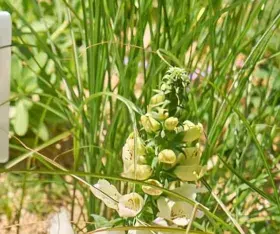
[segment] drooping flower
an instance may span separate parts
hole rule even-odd
[[[157,132],[160,128],[160,123],[152,117],[151,116],[146,114],[147,115],[142,115],[141,118],[141,122],[146,132],[150,133],[155,132]]]
[[[118,212],[121,217],[134,217],[138,214],[139,214],[142,209],[144,205],[144,199],[138,194],[134,192],[134,193],[127,194],[121,197],[120,196],[118,207]]]
[[[152,196],[158,196],[162,194],[162,190],[146,185],[144,185],[143,184],[142,189],[146,194],[148,194]],[[147,180],[146,182],[159,187],[163,187],[163,186],[159,181],[152,179]]]
[[[125,195],[121,195],[118,191],[114,185],[110,184],[107,180],[101,179],[96,183],[96,184],[91,187],[91,190],[94,195],[98,198],[104,202],[104,204],[110,208],[117,210],[117,211],[121,217],[135,217],[142,209],[144,205],[144,200],[139,194],[135,193],[130,193]]]
[[[148,179],[151,175],[152,174],[152,170],[151,166],[147,165],[145,157],[142,155],[138,155],[137,158],[137,162],[135,162],[135,160],[134,151],[131,151],[131,148],[128,143],[126,143],[123,148],[122,154],[123,166],[123,171],[121,175],[126,178],[136,179],[139,180],[144,180]]]
[[[134,155],[134,151],[131,151],[129,145],[127,143],[123,146],[122,153],[122,158],[124,167],[124,171],[127,171],[130,166],[134,164],[135,157]],[[137,164],[145,164],[146,162],[145,156],[141,155],[137,155]]]
[[[175,151],[173,151],[169,149],[165,149],[161,151],[158,156],[158,161],[162,163],[171,164],[175,163],[176,161],[176,156],[174,152]]]
[[[146,154],[146,150],[145,145],[143,141],[140,137],[137,136],[136,139],[137,148],[136,146],[136,152],[138,156],[142,155],[142,156]],[[126,142],[128,145],[130,151],[134,153],[134,149],[135,149],[134,145],[135,145],[134,133],[131,133],[126,141]]]
[[[122,196],[118,191],[116,187],[108,182],[108,181],[103,179],[99,179],[97,183],[95,184],[90,188],[92,193],[98,198],[104,202],[104,204],[110,208],[117,210],[118,208],[118,202],[121,196]]]
[[[170,117],[166,119],[164,123],[165,128],[170,131],[174,130],[177,126],[179,122],[178,119],[179,118],[174,117]]]
[[[157,216],[165,219],[179,226],[184,226],[188,224],[191,215],[192,209],[192,205],[188,206],[187,202],[185,207],[183,202],[179,202],[175,203],[175,202],[163,197],[161,197],[157,200],[157,204],[159,211],[157,215]]]
[[[129,167],[134,164],[134,153],[130,151],[128,144],[127,143],[123,146],[122,153],[122,157],[124,169],[123,168],[124,172],[128,171]]]
[[[165,219],[172,222],[177,225],[180,226],[184,226],[188,224],[190,218],[194,208],[192,205],[184,201],[171,197],[166,198],[164,197],[160,197],[157,201],[157,203],[159,211],[157,215],[157,216]],[[196,193],[201,192],[205,192],[205,189],[200,188],[196,188],[196,186],[194,185],[185,183],[181,186],[171,191],[173,191],[177,193],[190,199],[194,200],[196,196]],[[196,216],[197,218],[201,218],[203,216],[203,212],[199,210],[196,211]]]

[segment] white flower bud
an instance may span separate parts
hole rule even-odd
[[[154,132],[158,132],[156,131],[160,130],[160,123],[150,116],[148,115],[145,115],[141,116],[141,122],[146,132],[150,133]]]
[[[174,164],[172,163],[176,162],[176,156],[174,152],[175,151],[173,151],[169,149],[164,149],[166,150],[163,150],[159,153],[158,158],[159,162],[169,164]]]
[[[164,123],[165,128],[170,131],[174,130],[177,126],[179,121],[178,122],[178,118],[174,117],[170,117],[166,119]]]
[[[143,184],[142,189],[145,193],[150,195],[153,196],[158,196],[162,194],[162,190],[152,187],[145,185],[144,186]],[[152,179],[147,180],[146,182],[159,187],[163,187],[163,186],[159,181]]]
[[[162,93],[158,93],[160,94],[157,94],[151,97],[150,102],[150,104],[155,105],[164,101],[165,99],[165,95]]]

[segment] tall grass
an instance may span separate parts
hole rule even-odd
[[[271,147],[274,139],[279,133],[279,83],[276,78],[279,74],[278,62],[279,4],[277,0],[197,1],[189,0],[157,1],[123,0],[125,1],[96,0],[17,1],[6,0],[0,3],[0,7],[11,12],[13,19],[13,63],[20,63],[21,73],[13,69],[13,96],[10,104],[15,107],[20,100],[33,104],[28,108],[29,118],[29,129],[26,136],[21,138],[22,143],[15,139],[11,139],[11,148],[15,150],[13,157],[1,172],[24,175],[20,207],[17,220],[20,221],[20,210],[24,205],[25,193],[30,175],[29,170],[39,174],[48,174],[51,181],[64,181],[63,175],[76,174],[86,179],[88,183],[94,183],[97,177],[121,181],[120,175],[121,169],[120,151],[129,133],[137,127],[139,117],[168,66],[157,53],[159,49],[162,57],[173,66],[185,67],[193,81],[189,90],[188,119],[195,121],[201,121],[206,128],[205,137],[205,152],[202,159],[204,164],[214,161],[205,178],[211,190],[215,192],[241,226],[250,233],[278,233],[280,205],[277,178],[278,152]],[[209,208],[209,218],[200,222],[195,220],[194,227],[199,230],[220,233],[227,229],[237,233],[235,226],[228,224],[228,214],[218,207],[210,193],[201,198],[201,203]],[[60,140],[69,137],[70,133],[73,139],[71,166],[67,168],[71,173],[62,170],[43,158],[38,152]],[[91,214],[105,214],[103,207],[84,186],[74,179],[72,185],[64,185],[72,202],[72,219],[78,191],[83,194],[86,205],[83,212],[88,213],[88,221],[92,221]],[[30,77],[34,77],[31,84],[22,84],[20,80]],[[262,78],[267,86],[255,85],[257,78]],[[24,171],[17,168],[20,163],[27,160]],[[39,95],[40,99],[34,102],[34,95]],[[88,224],[88,231],[95,227]],[[38,86],[38,89],[27,88],[31,86]],[[49,128],[37,131],[42,126]],[[41,138],[44,133],[51,136]]]

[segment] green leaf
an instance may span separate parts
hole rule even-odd
[[[45,124],[43,122],[38,128],[38,135],[41,140],[45,141],[49,140],[49,133],[47,128]]]
[[[16,115],[14,121],[14,129],[17,135],[21,136],[25,135],[28,129],[29,119],[28,109],[26,107],[22,101],[18,101],[16,105]]]
[[[107,219],[102,216],[94,214],[91,214],[91,215],[94,219],[95,223],[94,221],[95,227],[96,229],[104,227],[111,227],[110,223]]]
[[[103,228],[108,227],[106,228],[112,227],[117,223],[121,221],[123,219],[119,218],[111,220],[110,221],[105,218],[102,216],[94,214],[91,214],[91,215],[94,219],[95,228],[97,229],[99,228]]]

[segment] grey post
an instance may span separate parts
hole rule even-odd
[[[4,162],[8,161],[9,155],[9,103],[8,103],[10,92],[10,76],[11,54],[11,34],[12,36],[11,27],[12,27],[10,14],[7,12],[0,12],[0,163],[4,163]]]

